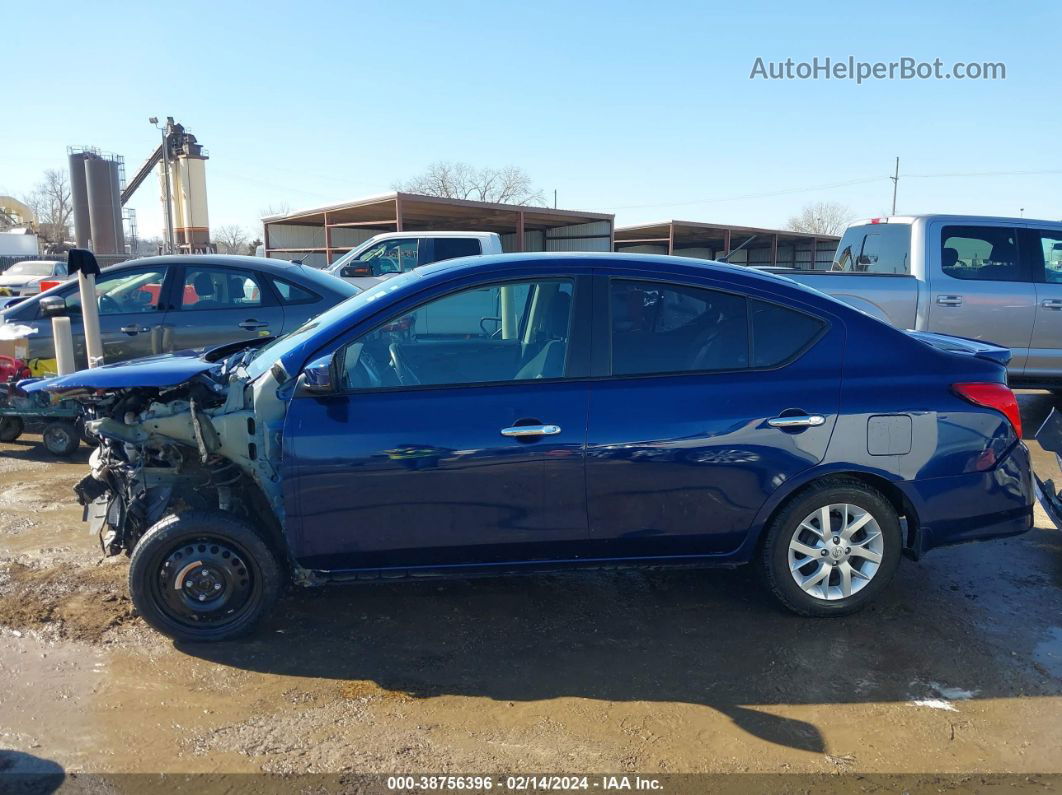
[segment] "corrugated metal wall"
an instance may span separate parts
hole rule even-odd
[[[607,252],[611,251],[612,245],[611,237],[612,225],[611,221],[599,221],[583,224],[579,224],[549,229],[545,237],[545,251],[600,251]]]
[[[324,226],[315,226],[277,223],[268,225],[269,249],[325,248]]]

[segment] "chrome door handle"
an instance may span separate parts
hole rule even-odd
[[[149,329],[141,327],[135,324],[120,327],[120,331],[128,335],[135,335],[142,332],[147,332]]]
[[[253,319],[249,319],[237,324],[242,328],[248,330],[255,330],[269,326],[268,322],[260,322]]]
[[[782,429],[806,427],[816,427],[825,424],[825,418],[820,415],[804,415],[802,416],[790,416],[778,417],[768,420],[768,424],[773,427]]]
[[[1048,309],[1055,310],[1062,310],[1062,299],[1046,299],[1041,302],[1041,306]]]
[[[528,425],[526,426],[514,426],[501,429],[501,435],[509,437],[534,436],[542,436],[555,435],[561,433],[561,428],[556,425]]]
[[[962,296],[954,295],[942,295],[937,297],[936,301],[938,305],[949,306],[960,306],[962,303]]]

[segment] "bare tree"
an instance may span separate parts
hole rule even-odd
[[[226,224],[214,229],[214,238],[220,253],[227,254],[242,254],[246,252],[246,245],[249,237],[246,231],[240,226],[236,224]]]
[[[66,242],[70,236],[70,226],[73,213],[72,198],[68,176],[66,170],[45,170],[43,181],[29,194],[25,196],[24,201],[33,211],[37,218],[37,232],[44,245],[45,253],[55,253],[66,249]]]
[[[529,175],[522,169],[515,166],[478,168],[463,162],[439,161],[432,164],[421,174],[393,185],[396,190],[432,196],[473,200],[494,203],[504,203],[535,206],[542,206],[546,204],[543,192],[535,188]]]
[[[826,235],[840,235],[855,216],[846,205],[834,202],[817,202],[803,206],[799,214],[791,217],[787,223],[787,228],[794,231]]]
[[[283,201],[275,203],[271,203],[259,211],[259,218],[277,215],[288,215],[291,211],[290,205],[286,202]]]

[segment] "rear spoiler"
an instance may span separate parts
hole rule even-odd
[[[907,330],[908,335],[936,349],[948,352],[973,356],[1007,367],[1012,357],[1010,349],[979,340],[931,332]]]

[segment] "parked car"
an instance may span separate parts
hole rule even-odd
[[[41,282],[49,280],[65,280],[67,276],[67,270],[66,263],[61,261],[39,260],[25,260],[14,263],[0,274],[0,294],[19,296],[32,295],[41,292]]]
[[[483,232],[434,231],[430,232],[400,232],[379,234],[359,245],[328,267],[327,271],[365,289],[395,275],[428,264],[460,257],[503,253],[499,234]]]
[[[924,330],[990,341],[1011,349],[1010,382],[1016,385],[1062,390],[1062,222],[980,216],[920,215],[869,219],[853,223],[841,238],[831,272],[785,271],[794,279],[828,293],[900,328]]]
[[[535,254],[475,258],[419,268],[388,280],[262,347],[229,346],[205,355],[164,356],[33,383],[28,391],[81,399],[91,417],[86,426],[103,440],[92,459],[92,472],[75,489],[108,553],[131,552],[130,589],[139,614],[160,631],[182,640],[220,640],[246,631],[268,611],[284,580],[309,584],[402,574],[491,572],[588,565],[757,563],[780,602],[803,616],[844,615],[865,606],[885,589],[905,551],[914,557],[941,545],[1020,533],[1032,526],[1030,466],[1015,398],[1005,382],[1006,349],[932,333],[906,333],[789,279],[737,267],[664,256]],[[469,333],[456,337],[419,328],[400,334],[409,315],[477,305],[465,297],[483,289],[495,294],[500,320],[482,329],[477,309],[464,318]]]
[[[110,364],[149,355],[280,335],[358,292],[357,288],[320,271],[281,260],[221,255],[178,255],[143,258],[106,268],[96,280],[104,361]],[[54,358],[51,317],[57,314],[71,316],[77,362],[87,366],[80,312],[80,292],[75,279],[7,308],[0,317],[6,323],[29,326],[37,330],[29,336],[29,358]]]

